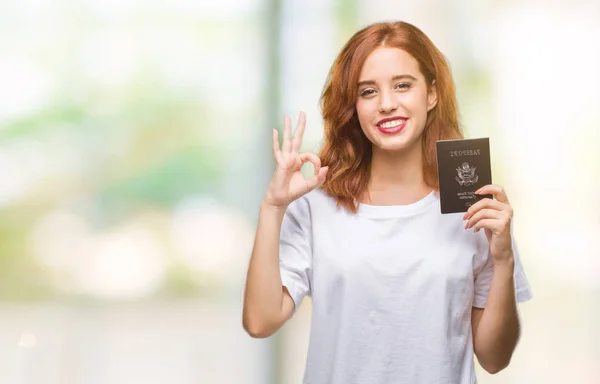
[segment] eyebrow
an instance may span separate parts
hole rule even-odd
[[[392,76],[392,81],[396,81],[398,80],[405,79],[418,80],[413,76],[408,74],[404,74],[402,75],[397,75],[393,77]],[[359,87],[367,85],[376,85],[375,81],[371,80],[367,80],[358,82],[357,88],[358,87]]]

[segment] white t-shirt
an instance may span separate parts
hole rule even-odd
[[[335,200],[317,189],[290,204],[283,220],[280,245],[280,267],[282,280],[298,308],[306,294],[312,297],[312,317],[309,346],[304,379],[304,384],[472,384],[476,382],[471,324],[471,307],[485,308],[493,269],[488,242],[483,231],[464,230],[463,213],[441,215],[439,194],[435,191],[413,204],[398,206],[373,206],[361,204],[357,215],[337,206]],[[531,298],[531,292],[513,241],[513,249],[516,259],[514,275],[517,301],[522,302]]]

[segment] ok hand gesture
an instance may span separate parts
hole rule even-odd
[[[318,156],[310,152],[299,153],[301,146],[306,123],[305,113],[301,112],[299,117],[298,124],[293,136],[291,134],[291,122],[289,117],[285,115],[284,124],[283,141],[281,147],[279,146],[278,131],[274,128],[272,138],[273,152],[277,165],[264,199],[265,203],[278,208],[286,208],[290,203],[319,186],[325,181],[328,167],[321,168],[321,163]],[[316,174],[312,177],[307,179],[301,174],[301,168],[305,162],[310,162],[314,164]]]

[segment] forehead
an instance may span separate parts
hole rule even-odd
[[[417,78],[421,77],[419,66],[417,60],[407,52],[398,48],[384,47],[380,47],[373,51],[367,58],[361,70],[359,81],[383,79],[387,79],[397,75],[409,74]]]

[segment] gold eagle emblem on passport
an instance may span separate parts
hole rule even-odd
[[[464,162],[461,166],[457,167],[456,170],[458,174],[455,179],[459,184],[461,186],[469,186],[475,184],[478,180],[478,176],[475,172],[477,167],[472,167],[468,162]]]

